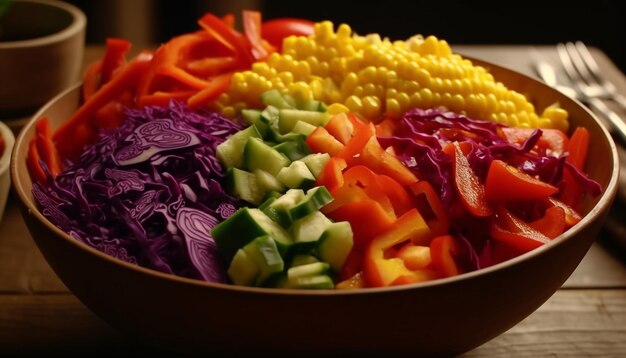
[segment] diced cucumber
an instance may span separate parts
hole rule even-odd
[[[239,249],[234,256],[228,268],[227,273],[232,282],[237,285],[252,285],[256,280],[259,275],[260,269],[256,263],[243,249]]]
[[[308,137],[308,136],[318,127],[303,121],[299,120],[298,120],[294,126],[291,133],[295,133],[302,134]]]
[[[255,169],[253,173],[256,177],[257,184],[264,190],[264,194],[270,192],[285,192],[286,188],[277,178],[266,171],[261,169]]]
[[[291,132],[294,127],[298,121],[303,121],[312,125],[317,126],[323,126],[327,123],[329,119],[329,115],[327,113],[312,111],[306,111],[294,109],[280,109],[279,112],[278,124],[278,128],[280,133],[284,133]]]
[[[302,110],[311,111],[324,112],[326,111],[326,107],[324,103],[320,101],[316,100],[306,100],[304,101],[296,101],[296,108]]]
[[[254,125],[260,121],[261,114],[261,110],[253,109],[242,109],[241,114],[242,118],[244,122],[250,125]]]
[[[259,209],[245,207],[240,209],[224,221],[215,226],[211,232],[212,236],[215,241],[220,252],[227,262],[231,262],[233,257],[239,248],[241,248],[259,236],[270,235],[276,242],[281,253],[286,254],[289,247],[292,243],[292,239],[288,232],[276,222],[275,222]]]
[[[287,270],[288,288],[312,289],[331,289],[335,286],[332,280],[327,274],[329,267],[328,263],[323,262],[317,262],[292,267]]]
[[[314,153],[306,156],[301,159],[307,166],[315,178],[319,177],[320,174],[330,159],[330,155],[327,153]]]
[[[321,237],[324,232],[332,223],[332,221],[319,211],[316,211],[298,220],[294,220],[291,229],[293,236],[294,243],[304,243],[317,242]]]
[[[257,177],[252,173],[236,168],[231,168],[227,170],[226,187],[228,192],[254,205],[257,205],[261,203],[267,191],[258,181]]]
[[[324,186],[319,186],[308,190],[304,198],[301,200],[289,210],[290,217],[295,221],[317,211],[333,200],[332,196]]]
[[[231,168],[233,167],[240,168],[242,164],[242,159],[245,145],[248,139],[252,137],[261,138],[261,135],[255,126],[250,126],[234,134],[225,141],[219,144],[216,149],[216,156],[226,168]]]
[[[285,141],[274,146],[273,148],[279,152],[283,154],[292,161],[300,159],[306,156],[311,154],[310,148],[309,148],[304,139],[304,136],[299,136],[291,140]]]
[[[273,274],[283,271],[284,267],[284,262],[274,239],[270,235],[266,235],[257,238],[242,248],[246,253],[254,262],[259,269],[258,275],[254,282],[254,286],[260,286],[267,278]]]
[[[261,140],[261,139],[252,137],[246,142],[243,153],[243,167],[250,171],[261,169],[266,171],[272,175],[277,176],[281,169],[288,166],[290,162],[288,158]]]
[[[281,109],[294,108],[294,104],[289,102],[280,92],[279,90],[275,89],[271,89],[261,94],[261,102],[267,106],[272,106]]]
[[[319,261],[315,256],[306,254],[298,254],[293,257],[291,263],[290,267],[298,266],[303,265],[319,262]]]
[[[294,161],[288,166],[281,168],[276,176],[278,180],[290,188],[301,188],[305,189],[309,188],[313,186],[315,182],[315,178],[304,162],[297,160]]]
[[[293,207],[305,197],[304,191],[300,189],[291,189],[279,198],[275,200],[263,210],[265,214],[273,220],[279,223],[282,227],[287,228],[291,226],[292,221],[289,212],[292,207]]]
[[[290,267],[287,271],[287,278],[291,279],[299,277],[310,277],[319,275],[323,275],[327,273],[330,267],[327,262],[314,262]]]
[[[321,260],[329,264],[333,272],[338,273],[340,272],[349,254],[353,247],[353,233],[349,222],[345,221],[340,222],[336,222],[329,225],[319,239],[318,249],[318,253]]]

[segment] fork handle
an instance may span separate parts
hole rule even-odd
[[[615,135],[622,144],[626,144],[626,124],[618,114],[612,110],[601,100],[597,98],[589,99],[589,104],[592,108],[594,110],[604,116],[609,122],[611,128],[608,128],[611,133]]]
[[[623,110],[626,111],[626,97],[620,93],[616,93],[613,97],[614,101],[618,103]]]

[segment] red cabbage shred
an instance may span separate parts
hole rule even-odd
[[[243,127],[216,113],[205,111],[193,111],[180,102],[172,101],[168,107],[146,107],[140,110],[127,110],[125,122],[118,128],[103,135],[95,145],[88,147],[76,163],[68,163],[65,170],[53,179],[49,177],[47,187],[34,183],[33,194],[43,213],[50,221],[76,239],[100,251],[124,261],[171,274],[214,282],[227,282],[226,264],[222,262],[210,233],[212,227],[232,214],[238,206],[238,200],[223,190],[224,170],[215,155],[216,146]]]

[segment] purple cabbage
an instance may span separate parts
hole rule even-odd
[[[167,273],[214,282],[226,282],[225,264],[221,261],[210,233],[212,227],[232,214],[237,208],[237,199],[227,194],[222,188],[225,173],[215,155],[216,146],[242,127],[216,113],[191,110],[180,102],[172,101],[168,107],[149,107],[139,110],[127,110],[125,122],[118,128],[102,135],[100,141],[87,149],[76,163],[72,163],[54,179],[49,178],[49,186],[33,185],[33,194],[43,213],[51,222],[81,242],[121,260]]]

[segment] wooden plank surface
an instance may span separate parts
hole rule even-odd
[[[130,352],[147,353],[153,350],[115,332],[92,313],[71,294],[46,263],[27,231],[14,199],[11,195],[4,219],[0,224],[0,355],[15,353],[77,354],[97,352],[111,354]],[[610,235],[617,233],[626,239],[626,230],[622,225],[622,210],[615,210],[613,227],[608,225],[574,273],[559,291],[532,315],[504,334],[465,355],[471,357],[514,356],[518,357],[555,356],[626,356],[626,258]],[[532,48],[527,46],[457,46],[455,50],[467,55],[501,64],[533,76],[529,54]],[[626,94],[626,78],[602,52],[594,49],[593,53],[604,71],[611,77],[622,92]],[[98,58],[102,52],[101,47],[89,47],[84,54],[86,64]],[[538,53],[558,65],[554,48],[538,47]]]

